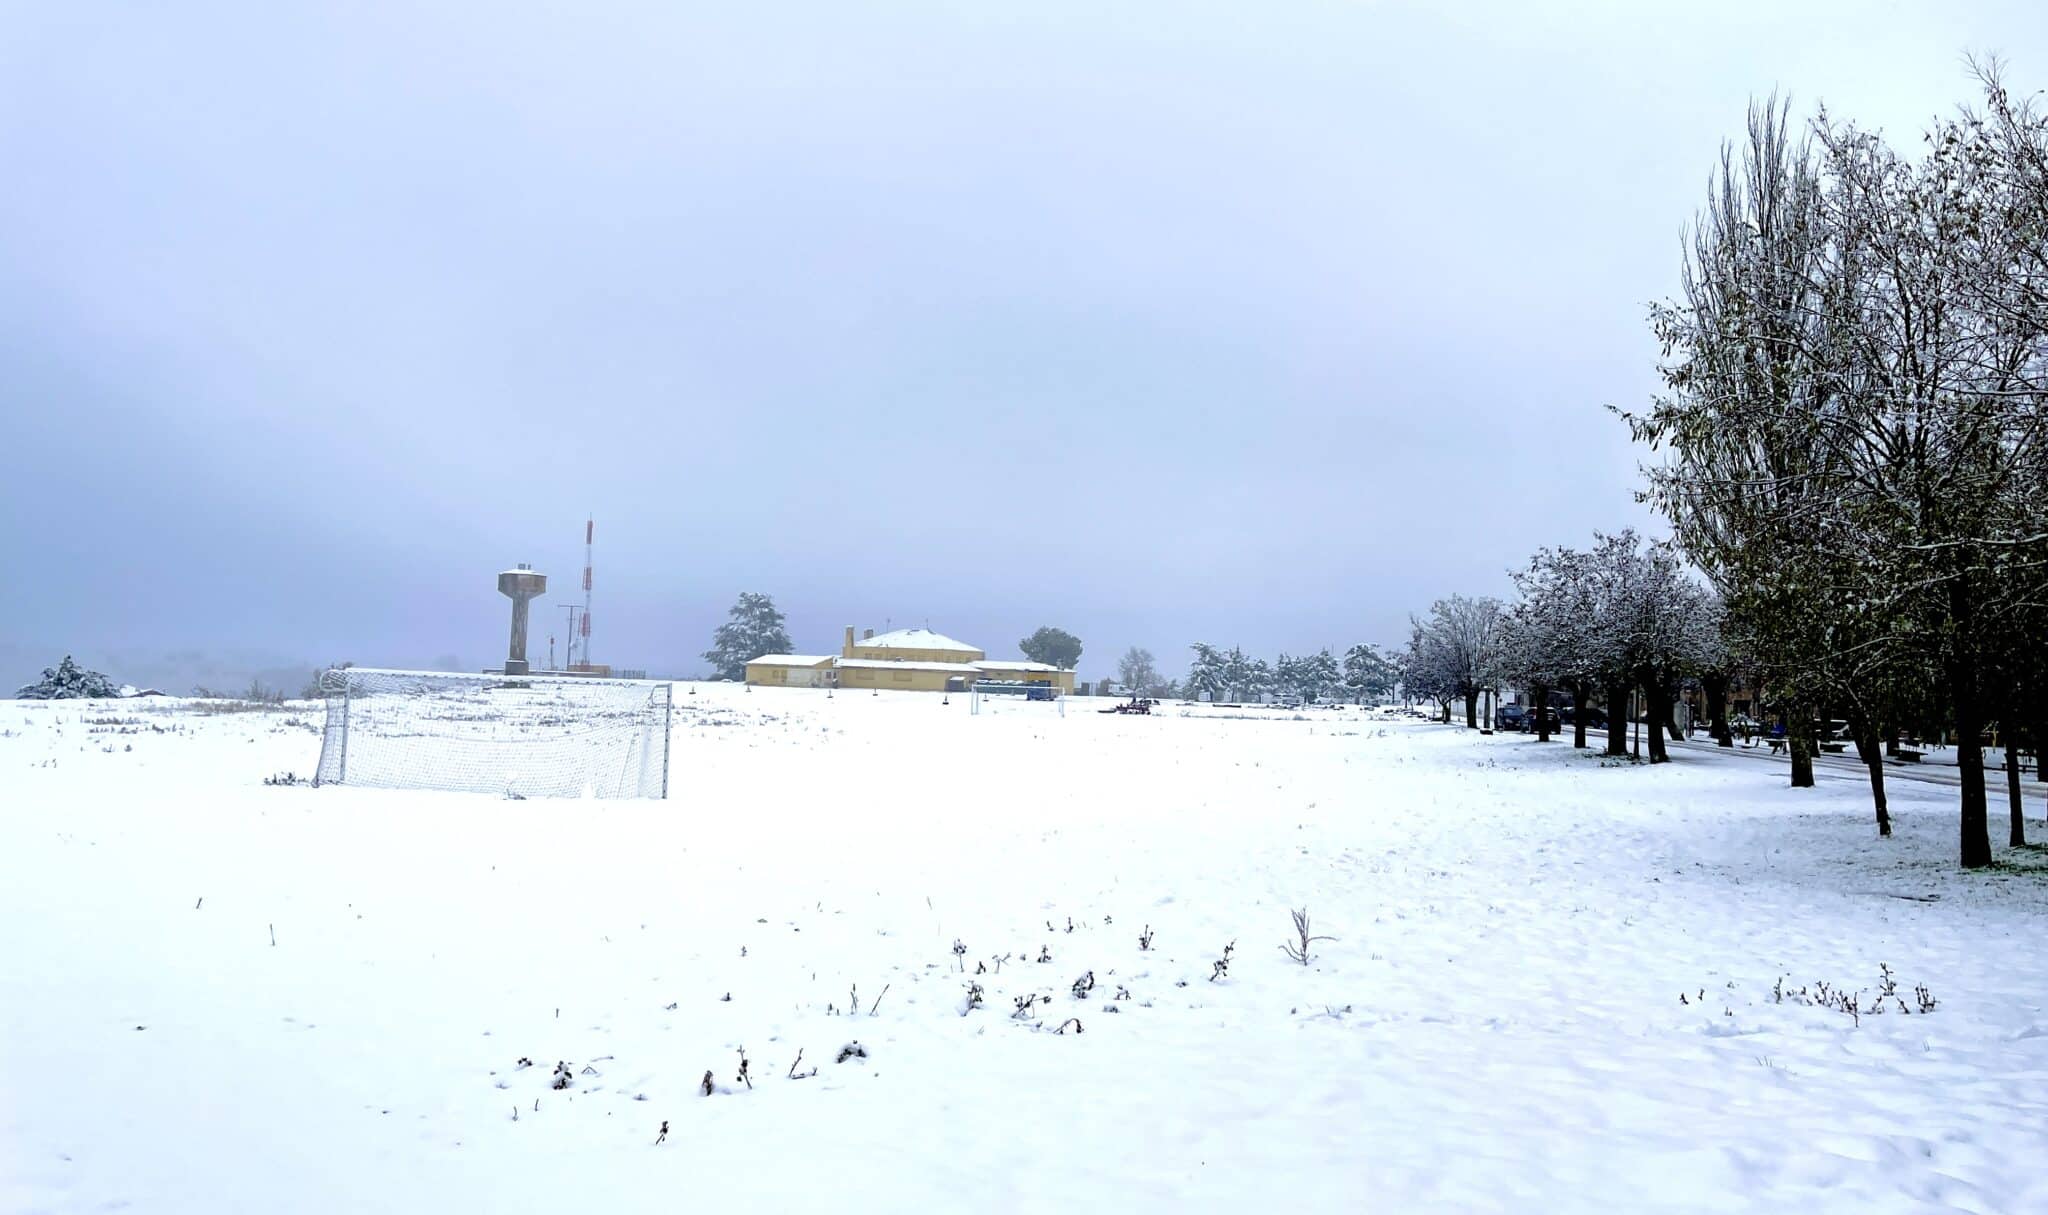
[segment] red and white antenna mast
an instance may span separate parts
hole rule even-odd
[[[591,662],[589,644],[591,625],[590,605],[593,578],[594,518],[586,518],[586,560],[583,573],[584,606],[579,626],[581,635],[583,662],[587,667]]]

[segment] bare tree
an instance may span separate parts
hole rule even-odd
[[[1154,693],[1163,682],[1156,668],[1153,655],[1147,650],[1134,646],[1129,648],[1118,662],[1118,683],[1129,692],[1148,695]]]

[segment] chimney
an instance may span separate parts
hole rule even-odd
[[[854,658],[854,635],[855,631],[853,626],[845,626],[842,657],[849,659]]]
[[[874,636],[874,630],[870,628],[864,631],[863,640],[871,640]]]

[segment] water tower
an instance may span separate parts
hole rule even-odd
[[[545,593],[547,584],[546,575],[532,571],[530,564],[523,563],[498,575],[498,591],[513,600],[509,651],[505,669],[506,675],[525,675],[529,669],[526,652],[530,600]]]

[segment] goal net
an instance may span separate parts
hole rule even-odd
[[[315,783],[482,792],[511,797],[666,797],[672,685],[666,683],[545,675],[470,675],[350,667],[326,671],[320,679],[328,711]]]
[[[1066,698],[1056,686],[1038,683],[978,680],[970,686],[970,715],[991,711],[1000,711],[1003,706],[1014,705],[1065,717]]]

